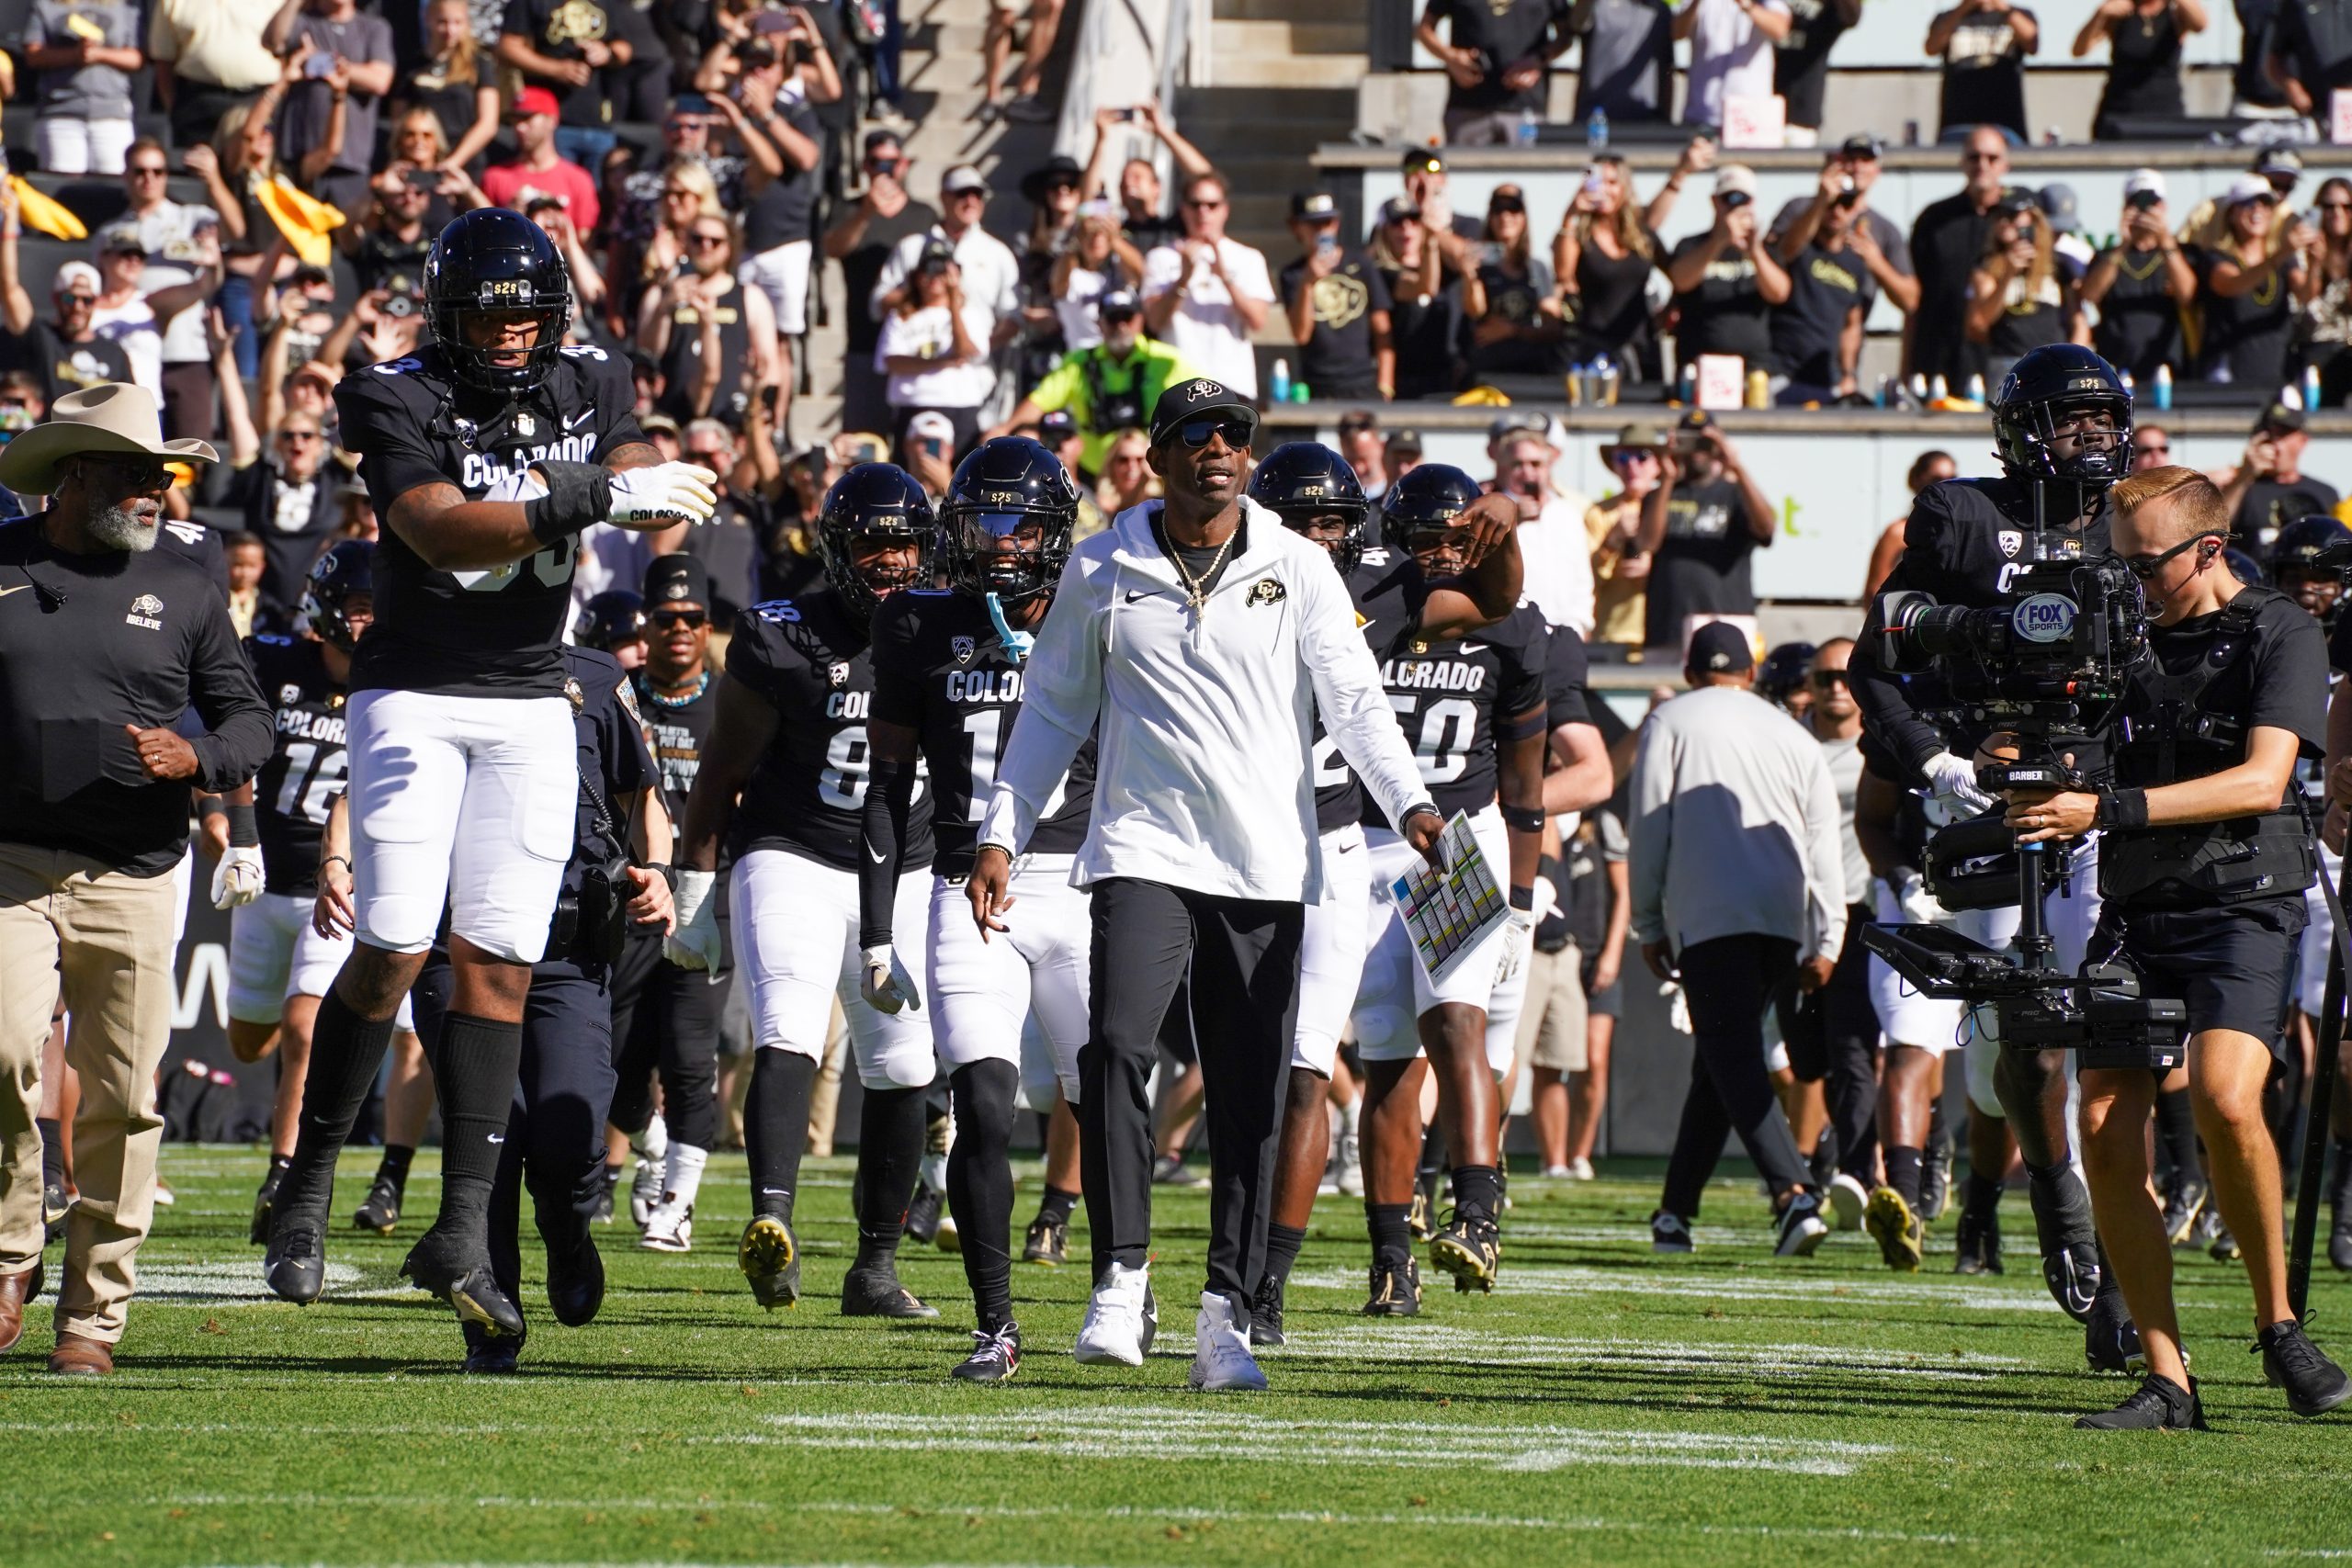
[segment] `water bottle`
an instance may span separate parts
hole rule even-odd
[[[1882,410],[1892,406],[1894,381],[1893,377],[1883,375],[1877,379],[1874,400],[1874,406]]]
[[[1569,407],[1582,406],[1584,390],[1589,366],[1582,363],[1572,364],[1567,373],[1566,387]]]
[[[1613,407],[1618,403],[1622,372],[1609,355],[1603,355],[1595,363],[1596,384],[1595,389],[1596,401],[1602,406]]]
[[[1311,389],[1308,383],[1302,380],[1295,383],[1292,389],[1292,402],[1298,404],[1305,404],[1310,402],[1312,398]]]
[[[2171,369],[2168,364],[2160,364],[2152,378],[2152,387],[2154,406],[2159,412],[2172,409],[2173,379]]]
[[[2301,375],[2301,407],[2307,412],[2317,412],[2321,403],[2320,375],[2317,366],[2306,366]]]
[[[1291,373],[1286,358],[1277,357],[1273,362],[1270,374],[1269,400],[1274,403],[1283,403],[1291,400]]]
[[[1986,391],[1984,377],[1980,373],[1971,375],[1966,386],[1966,398],[1971,401],[1981,405],[1985,402]]]
[[[1586,141],[1589,152],[1597,153],[1607,150],[1610,142],[1610,124],[1605,109],[1596,105],[1589,115],[1586,129]]]
[[[1912,402],[1916,406],[1924,407],[1928,401],[1928,386],[1924,374],[1916,371],[1909,381],[1909,392]]]
[[[1681,367],[1679,379],[1679,400],[1687,406],[1695,405],[1697,390],[1697,371],[1694,360],[1685,360]]]
[[[1524,148],[1532,148],[1538,143],[1538,130],[1541,120],[1537,111],[1532,107],[1526,107],[1521,111],[1516,132],[1516,141],[1518,145]]]
[[[1941,403],[1949,400],[1949,387],[1944,375],[1939,374],[1931,378],[1928,390],[1928,400],[1930,405]]]

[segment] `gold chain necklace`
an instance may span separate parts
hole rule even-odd
[[[1204,615],[1209,582],[1214,580],[1239,531],[1238,525],[1217,549],[1205,569],[1196,577],[1187,567],[1171,535],[1168,534],[1163,522],[1161,528],[1169,557],[1184,584],[1189,604],[1196,618]]]

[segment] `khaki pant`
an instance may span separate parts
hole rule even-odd
[[[131,878],[80,854],[0,841],[0,1272],[16,1273],[37,1263],[42,1250],[41,1145],[35,1121],[40,1096],[40,1059],[61,989],[71,1018],[65,1061],[79,1074],[80,1100],[73,1128],[74,1168],[79,1198],[71,1214],[55,1317],[56,1329],[111,1343],[119,1341],[135,1281],[134,1258],[152,1222],[163,1122],[156,1107],[154,1076],[169,1043],[174,999],[175,877]]]
[[[1582,1072],[1588,1067],[1587,1006],[1581,981],[1581,953],[1573,942],[1554,953],[1532,952],[1525,1000],[1520,1017],[1516,1044],[1520,1060],[1529,1066],[1562,1072]]]

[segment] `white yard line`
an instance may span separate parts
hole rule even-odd
[[[1860,1304],[1903,1303],[1950,1309],[2057,1313],[2061,1310],[2045,1292],[2026,1283],[2008,1290],[1963,1281],[1960,1277],[1913,1280],[1752,1271],[1732,1275],[1690,1272],[1669,1267],[1616,1269],[1585,1267],[1511,1266],[1507,1257],[1498,1292],[1560,1296],[1613,1293],[1703,1298],[1728,1301],[1780,1301],[1820,1303],[1848,1301]],[[1361,1271],[1326,1270],[1294,1278],[1295,1286],[1361,1292],[1363,1287]]]

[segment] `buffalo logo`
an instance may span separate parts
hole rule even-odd
[[[301,688],[297,684],[288,682],[281,686],[278,700],[281,705],[290,705],[300,702],[301,695]]]
[[[1999,547],[2005,558],[2015,558],[2022,546],[2022,533],[2017,530],[2003,529],[1998,531],[1996,536]]]
[[[969,636],[956,636],[951,642],[951,650],[957,664],[967,664],[976,654],[977,647],[975,638]]]
[[[1193,383],[1186,390],[1186,400],[1191,403],[1198,403],[1227,396],[1227,390],[1222,385],[1207,379],[1201,379]]]
[[[1280,604],[1286,596],[1286,589],[1275,577],[1268,576],[1260,580],[1251,586],[1246,603],[1250,605]]]
[[[828,665],[828,680],[832,686],[838,688],[847,686],[850,674],[850,666],[847,662],[834,661]]]
[[[1410,652],[1416,656],[1426,654],[1430,646],[1427,641],[1417,639],[1410,644]]]
[[[514,431],[516,435],[526,439],[532,437],[536,433],[536,423],[531,415],[526,412],[517,412],[514,425]]]
[[[148,629],[161,630],[160,617],[164,605],[157,596],[143,592],[134,600],[124,622]]]

